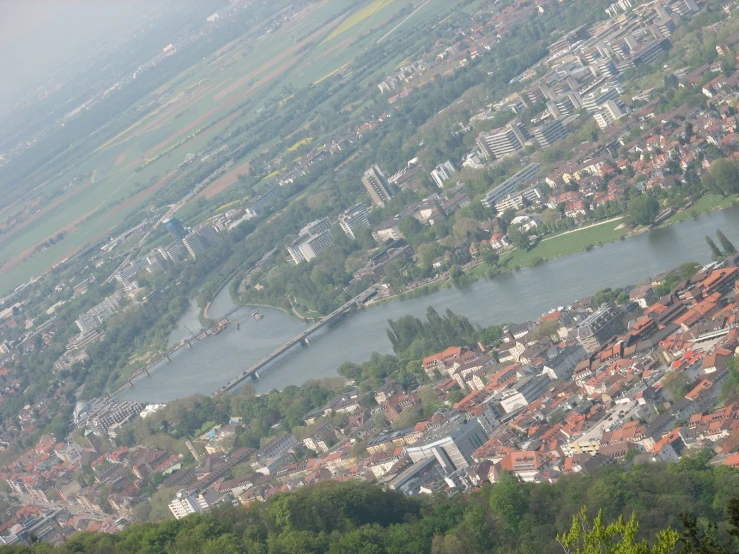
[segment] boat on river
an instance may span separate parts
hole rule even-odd
[[[256,310],[255,309],[252,313],[252,317],[257,320],[261,320],[264,316],[259,312]]]

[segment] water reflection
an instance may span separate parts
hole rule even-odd
[[[647,277],[689,261],[708,262],[711,254],[703,238],[721,228],[733,242],[739,243],[739,208],[732,208],[580,253],[489,280],[479,281],[463,289],[444,289],[427,296],[382,304],[349,316],[332,329],[312,337],[310,346],[293,348],[288,357],[265,372],[262,379],[254,384],[259,392],[301,383],[313,378],[336,376],[337,367],[344,361],[362,362],[373,352],[391,353],[391,346],[386,333],[388,319],[396,319],[407,314],[422,317],[430,304],[441,314],[448,308],[483,326],[536,318],[549,309],[568,304],[605,287],[613,288],[643,282]],[[122,397],[148,401],[164,401],[197,393],[211,393],[232,377],[300,332],[306,325],[277,310],[259,308],[266,318],[258,322],[251,318],[251,308],[245,308],[234,314],[242,323],[241,332],[233,327],[193,348],[155,371],[151,378],[139,381],[134,389],[126,390]],[[211,317],[217,317],[227,312],[232,304],[226,287],[211,305]],[[193,320],[197,321],[197,308],[191,308],[172,337],[177,338]]]

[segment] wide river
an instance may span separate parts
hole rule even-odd
[[[420,298],[388,302],[351,314],[333,327],[311,336],[309,346],[297,346],[263,372],[262,379],[253,383],[258,392],[298,385],[310,379],[337,376],[336,369],[345,360],[360,362],[366,360],[372,352],[392,353],[391,345],[387,337],[388,319],[396,319],[407,314],[423,316],[428,306],[434,306],[439,313],[449,308],[482,326],[506,322],[517,322],[538,317],[553,308],[587,296],[602,288],[638,284],[650,276],[675,267],[686,261],[709,262],[710,252],[704,238],[720,228],[735,244],[739,245],[739,208],[735,207],[662,228],[637,236],[492,279],[480,281],[463,289],[448,288]],[[191,349],[180,349],[170,362],[154,368],[150,377],[137,381],[134,388],[125,389],[118,397],[149,402],[163,402],[198,393],[208,394],[300,332],[307,325],[278,310],[259,308],[265,317],[258,321],[251,318],[252,308],[246,307],[236,312],[230,320],[240,323],[240,331],[233,324],[225,331],[199,343]],[[169,339],[173,345],[200,328],[197,308],[192,306]],[[216,318],[233,308],[227,287],[214,299],[209,316]]]

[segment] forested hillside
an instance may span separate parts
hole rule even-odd
[[[573,516],[585,505],[591,519],[601,510],[606,526],[624,515],[627,521],[634,512],[639,525],[638,539],[654,542],[658,531],[671,527],[682,535],[675,552],[736,552],[732,511],[724,522],[730,498],[739,496],[739,472],[726,467],[707,469],[704,457],[685,458],[673,466],[643,465],[628,469],[623,466],[611,466],[592,476],[571,476],[553,484],[525,484],[505,475],[501,482],[469,495],[408,498],[397,492],[358,482],[328,483],[274,496],[264,503],[217,509],[209,513],[157,524],[134,524],[117,535],[81,533],[57,548],[38,543],[29,546],[4,548],[1,552],[118,553],[248,553],[271,554],[326,553],[398,554],[515,553],[554,553],[564,551],[556,538],[570,529]],[[618,550],[606,549],[589,550],[571,549],[567,552],[650,552],[638,546]],[[688,514],[698,515],[697,523]],[[719,522],[714,530],[710,522]],[[620,533],[614,542],[621,543]]]

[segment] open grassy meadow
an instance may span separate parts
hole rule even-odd
[[[510,267],[523,266],[530,266],[542,260],[549,260],[565,256],[619,239],[626,235],[627,229],[622,226],[623,221],[617,220],[584,229],[558,235],[541,242],[528,252],[517,249],[510,255],[502,258],[501,262]]]

